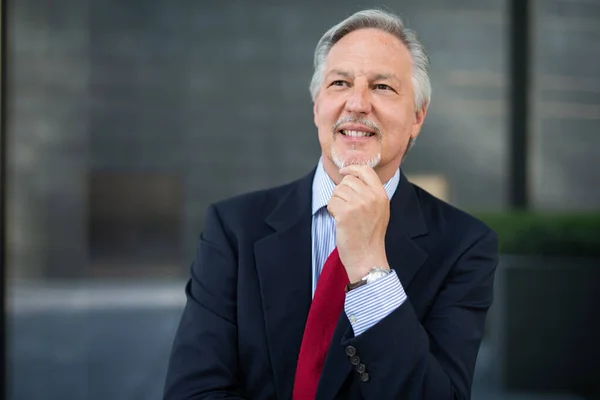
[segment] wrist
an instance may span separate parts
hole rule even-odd
[[[348,274],[349,282],[354,283],[358,282],[364,278],[375,268],[377,268],[389,271],[390,267],[385,257],[370,257],[362,261],[359,266],[349,269]]]
[[[385,270],[389,271],[390,267],[384,253],[383,255],[374,255],[364,258],[355,268],[349,269],[348,273],[349,283],[357,282],[361,280],[367,276],[372,270],[376,268]]]
[[[387,269],[377,267],[373,267],[368,274],[367,274],[361,279],[355,282],[351,282],[346,285],[345,291],[348,292],[351,290],[358,288],[365,285],[373,283],[379,280],[388,276],[390,272],[390,268],[385,268]]]

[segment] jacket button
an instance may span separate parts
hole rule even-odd
[[[356,366],[356,371],[361,374],[366,372],[366,366],[363,364],[361,363]]]
[[[359,357],[355,355],[350,358],[350,363],[355,366],[359,365],[360,361],[360,359]]]
[[[353,346],[347,346],[345,350],[347,356],[351,357],[355,355],[356,353],[356,348]]]
[[[370,378],[368,373],[364,372],[366,373],[361,373],[360,378],[362,382],[368,382]]]

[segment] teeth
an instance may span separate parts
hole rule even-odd
[[[373,134],[370,132],[354,131],[348,130],[344,130],[342,131],[346,136],[355,137],[365,137],[370,136]]]

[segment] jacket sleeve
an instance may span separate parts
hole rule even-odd
[[[237,268],[234,253],[226,237],[216,207],[210,206],[207,212],[204,229],[199,242],[195,259],[191,268],[191,276],[185,288],[187,302],[174,341],[170,357],[163,399],[168,400],[199,399],[242,399],[240,389],[236,381],[237,357],[236,297]]]
[[[494,275],[498,261],[497,250],[497,235],[492,231],[487,231],[466,250],[451,269],[422,323],[418,319],[409,299],[381,321],[359,336],[354,336],[351,331],[346,333],[341,345],[353,347],[365,366],[370,377],[368,381],[359,383],[364,398],[381,400],[388,399],[469,399],[476,360],[483,333],[486,314],[492,302]]]

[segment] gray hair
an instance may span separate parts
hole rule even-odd
[[[413,30],[406,28],[401,18],[389,12],[378,10],[364,10],[354,14],[331,28],[324,34],[317,44],[314,55],[314,73],[310,85],[310,91],[313,101],[316,99],[322,84],[326,58],[334,44],[348,34],[356,30],[366,28],[375,28],[391,34],[398,38],[408,49],[413,62],[412,80],[414,92],[414,101],[416,110],[421,110],[429,106],[431,99],[431,86],[429,74],[429,59],[423,46],[418,39],[416,34]]]

